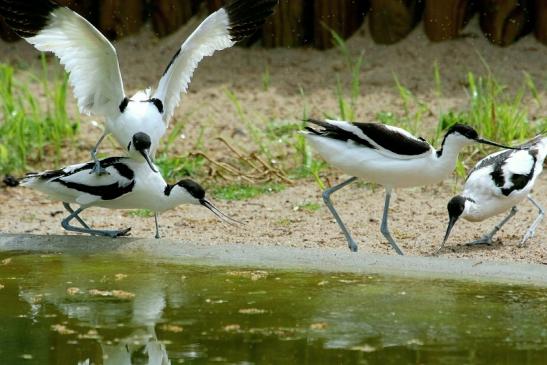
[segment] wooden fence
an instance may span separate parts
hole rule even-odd
[[[507,47],[529,32],[534,32],[538,40],[547,45],[547,0],[281,0],[275,13],[267,22],[255,40],[260,38],[264,47],[287,47],[310,46],[323,49],[333,47],[331,29],[346,39],[360,28],[366,17],[369,18],[370,32],[376,43],[391,44],[400,41],[423,20],[424,30],[431,41],[443,41],[461,36],[462,30],[472,16],[479,16],[481,29],[486,37],[494,44]],[[225,0],[56,0],[60,3],[67,5],[87,18],[112,40],[136,32],[149,20],[158,36],[163,37],[177,30],[196,14],[205,11],[211,12],[221,7]],[[6,26],[0,18],[0,37],[8,42],[18,39]]]

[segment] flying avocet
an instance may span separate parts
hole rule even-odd
[[[142,132],[148,134],[153,142],[150,151],[152,158],[180,100],[180,94],[187,91],[193,73],[201,60],[217,51],[231,47],[237,42],[253,34],[271,13],[278,0],[234,0],[205,19],[175,54],[160,80],[156,90],[139,91],[131,98],[125,94],[116,51],[113,45],[92,25],[77,13],[51,0],[0,0],[0,14],[9,26],[37,49],[54,53],[70,74],[69,79],[77,99],[80,113],[106,117],[105,132],[91,151],[95,165],[92,171],[98,174],[105,173],[96,157],[97,149],[107,134],[111,133],[121,146],[125,148],[136,133]]]

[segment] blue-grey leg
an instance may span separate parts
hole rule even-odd
[[[542,221],[544,217],[545,212],[543,208],[538,202],[533,199],[531,195],[528,195],[528,199],[538,210],[538,215],[532,224],[527,231],[522,240],[519,246],[523,246],[526,242],[529,239],[533,237],[538,226]]]
[[[344,224],[336,210],[332,204],[330,197],[333,193],[341,189],[357,180],[357,177],[352,177],[344,182],[327,190],[323,191],[323,199],[328,208],[331,212],[337,222],[343,233],[348,243],[349,248],[353,252],[357,252],[358,248],[350,233]]]
[[[381,232],[388,241],[394,250],[400,255],[404,255],[403,251],[399,248],[397,244],[391,235],[389,231],[388,225],[388,221],[389,207],[391,198],[392,188],[386,188],[386,194],[385,203],[382,221],[381,226]]]
[[[91,229],[90,228],[77,213],[76,215],[73,209],[72,209],[68,203],[63,202],[63,205],[68,212],[72,214],[75,214],[75,218],[84,228],[89,229]]]
[[[87,228],[83,228],[77,227],[70,225],[70,221],[76,218],[80,213],[87,208],[79,208],[78,210],[74,211],[67,217],[61,222],[62,226],[65,230],[70,231],[89,234],[92,235],[109,237],[114,238],[118,237],[127,236],[131,229],[129,228],[124,230],[114,231],[102,230],[98,230]]]
[[[479,245],[483,244],[487,245],[491,245],[493,241],[492,241],[495,234],[518,212],[517,206],[513,206],[509,214],[500,222],[496,225],[492,231],[484,236],[480,239],[471,242],[466,245]]]
[[[97,157],[97,150],[99,146],[107,135],[107,133],[104,133],[100,138],[96,144],[91,151],[91,155],[95,165],[93,169],[90,173],[93,173],[97,175],[104,175],[109,173],[100,165],[100,162]]]
[[[159,227],[158,220],[158,213],[156,212],[154,217],[155,217],[156,234],[155,237],[156,239],[160,239]]]

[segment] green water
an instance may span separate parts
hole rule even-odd
[[[530,364],[547,364],[547,291],[543,288],[437,280],[395,279],[381,276],[244,270],[240,269],[181,266],[120,257],[17,254],[0,255],[0,364],[145,364],[164,365],[168,358],[172,364]]]

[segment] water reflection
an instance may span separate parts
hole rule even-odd
[[[274,272],[219,268],[206,268],[170,265],[118,257],[47,255],[21,255],[0,257],[0,322],[0,357],[8,364],[138,364],[159,365],[182,363],[200,364],[211,363],[347,364],[354,363],[402,364],[434,363],[459,364],[465,363],[543,364],[547,354],[547,294],[540,288],[476,284],[429,280],[391,279],[375,276]]]

